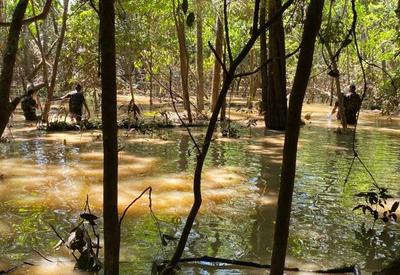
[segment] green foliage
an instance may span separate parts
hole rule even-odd
[[[397,221],[397,216],[396,212],[399,206],[399,202],[395,201],[391,206],[390,209],[386,210],[387,206],[387,199],[392,198],[388,193],[388,188],[378,188],[378,190],[373,190],[366,192],[360,192],[354,196],[364,198],[366,204],[360,204],[353,208],[353,210],[362,210],[363,214],[369,214],[373,217],[374,221],[381,219],[384,223],[391,221]],[[382,214],[378,211],[378,206],[384,210]]]

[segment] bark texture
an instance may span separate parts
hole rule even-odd
[[[196,5],[197,10],[196,27],[196,43],[197,51],[196,56],[197,76],[198,80],[197,95],[197,107],[199,111],[205,110],[204,109],[204,83],[203,54],[203,36],[202,23],[203,25],[202,18],[202,0],[197,0]]]
[[[294,184],[296,165],[296,159],[302,107],[307,86],[312,67],[314,50],[316,37],[320,28],[324,1],[322,0],[311,0],[307,12],[302,39],[300,52],[289,105],[287,127],[285,137],[282,166],[280,187],[275,227],[271,273],[273,275],[283,275],[289,232],[289,227]]]
[[[183,104],[186,111],[189,123],[192,123],[192,118],[190,102],[189,91],[189,60],[187,48],[186,43],[185,24],[184,17],[178,12],[176,10],[175,0],[171,0],[173,1],[173,11],[175,24],[178,38],[179,48],[180,64],[181,84],[183,99]]]
[[[62,48],[64,41],[67,25],[68,14],[69,0],[64,0],[63,7],[62,25],[61,27],[60,34],[57,41],[57,45],[56,49],[54,62],[52,68],[52,74],[51,78],[50,83],[47,90],[47,100],[45,105],[44,108],[42,116],[42,120],[46,122],[48,121],[48,116],[51,105],[51,100],[52,100],[56,84],[58,69],[59,62]]]
[[[10,27],[7,40],[5,53],[3,57],[3,66],[0,77],[0,138],[3,134],[5,129],[7,124],[8,124],[9,118],[19,102],[19,98],[15,99],[14,101],[10,102],[10,91],[13,78],[13,75],[16,57],[18,49],[18,44],[22,27],[22,24],[26,9],[28,4],[28,0],[20,0],[15,8]]]
[[[109,275],[119,275],[120,228],[118,218],[118,147],[117,136],[118,132],[117,123],[117,106],[116,65],[115,32],[115,13],[113,0],[101,0],[99,9],[100,11],[100,40],[101,62],[102,114],[103,136],[103,150],[104,154],[103,173],[103,205],[104,227],[104,274]]]
[[[287,111],[286,88],[286,72],[285,49],[285,41],[282,17],[280,17],[271,27],[269,31],[269,54],[271,61],[268,65],[268,72],[267,105],[268,103],[267,112],[267,127],[276,130],[285,130],[286,124]],[[268,13],[270,19],[281,7],[281,0],[268,0]]]
[[[268,125],[268,117],[267,113],[268,103],[268,67],[263,64],[267,63],[268,56],[267,55],[267,49],[266,34],[265,32],[260,35],[260,63],[262,67],[261,69],[262,103],[262,112],[264,119],[265,127],[269,126]],[[260,25],[261,25],[265,24],[266,18],[266,0],[261,0],[260,3]]]

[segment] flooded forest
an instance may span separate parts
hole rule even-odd
[[[0,0],[0,274],[149,274],[156,275],[179,274],[355,274],[400,275],[400,228],[398,224],[400,197],[400,1],[350,0],[82,0]]]

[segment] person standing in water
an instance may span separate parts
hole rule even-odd
[[[31,88],[29,88],[26,95],[23,96],[21,100],[21,108],[26,121],[37,121],[39,117],[36,114],[36,109],[38,108],[38,104],[36,100],[34,98],[35,90]]]
[[[353,125],[357,122],[356,121],[357,114],[361,107],[361,99],[359,95],[355,92],[356,88],[354,84],[351,84],[349,89],[349,93],[343,95],[344,114],[345,114],[347,124]],[[336,101],[333,109],[331,113],[331,115],[335,113],[339,105],[338,101]],[[337,115],[337,119],[340,120],[340,112],[338,112]]]
[[[61,97],[60,99],[63,100],[68,98],[69,100],[69,112],[70,116],[73,121],[76,120],[77,123],[81,122],[82,118],[83,110],[83,106],[84,106],[87,112],[87,118],[90,118],[90,111],[87,104],[82,90],[82,86],[79,84],[77,84],[74,90]]]

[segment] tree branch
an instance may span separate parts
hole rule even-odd
[[[43,8],[42,13],[39,14],[30,18],[24,19],[22,22],[23,25],[32,23],[36,21],[45,19],[47,15],[49,12],[52,2],[52,0],[47,0]],[[11,22],[0,22],[0,27],[7,27],[11,25]]]
[[[269,64],[274,59],[270,58],[266,60],[266,62],[254,70],[253,71],[237,74],[236,73],[235,78],[248,76],[254,74],[258,72],[263,68]],[[300,50],[301,46],[300,44],[294,51],[286,55],[285,54],[285,59],[289,58],[295,54]]]
[[[217,60],[218,63],[220,64],[224,71],[224,73],[227,73],[228,72],[226,67],[224,63],[220,58],[217,53],[215,48],[212,45],[210,41],[208,41],[208,45]]]
[[[230,64],[233,60],[232,52],[230,42],[229,33],[228,18],[227,5],[228,7],[227,0],[224,0],[224,9],[223,7],[224,13],[224,22],[226,45],[228,53],[229,59]]]

